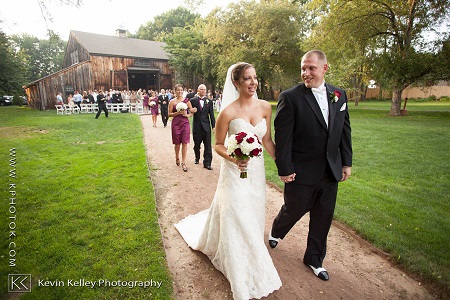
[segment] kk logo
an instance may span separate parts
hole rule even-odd
[[[8,292],[31,292],[31,274],[9,274],[8,277]]]

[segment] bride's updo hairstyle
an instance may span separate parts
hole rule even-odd
[[[231,78],[233,81],[234,82],[239,82],[239,80],[243,75],[246,69],[251,68],[255,68],[252,64],[244,62],[239,62],[235,64],[235,66],[232,71]]]

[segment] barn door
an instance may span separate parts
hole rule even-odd
[[[128,90],[128,74],[126,70],[113,70],[112,73],[112,83],[111,85],[113,90]]]

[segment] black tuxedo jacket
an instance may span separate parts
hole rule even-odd
[[[170,101],[168,95],[166,94],[162,95],[159,95],[158,97],[158,101],[160,105],[161,109],[161,111],[168,111],[169,101]]]
[[[203,108],[201,108],[200,101],[199,97],[197,96],[190,100],[191,104],[194,108],[197,108],[197,112],[193,115],[193,130],[192,128],[193,133],[197,133],[201,132],[202,127],[206,132],[210,132],[211,128],[215,128],[215,118],[214,114],[213,101],[207,98],[205,99]]]
[[[351,130],[348,109],[348,101],[345,91],[328,84],[326,86],[329,108],[328,128],[315,97],[311,90],[302,83],[281,93],[278,102],[276,116],[274,121],[276,150],[275,155],[279,176],[286,176],[296,172],[295,184],[315,185],[321,180],[327,166],[329,164],[336,181],[340,181],[342,177],[342,166],[352,166]],[[335,103],[330,96],[337,90],[341,95]]]

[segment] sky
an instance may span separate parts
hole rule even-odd
[[[127,30],[131,33],[136,33],[140,25],[143,25],[150,21],[153,21],[153,17],[161,14],[179,6],[184,6],[184,0],[84,0],[83,4],[80,8],[62,5],[59,0],[46,0],[47,7],[51,14],[53,21],[47,20],[47,25],[43,17],[37,0],[9,0],[4,2],[0,11],[0,27],[5,34],[9,35],[26,33],[41,39],[47,39],[47,27],[59,34],[62,39],[67,41],[69,36],[70,30],[76,30],[99,34],[114,35],[116,30],[120,27]],[[225,7],[230,3],[239,1],[233,0],[204,0],[205,4],[197,9],[196,13],[206,16],[211,10],[217,7]]]

